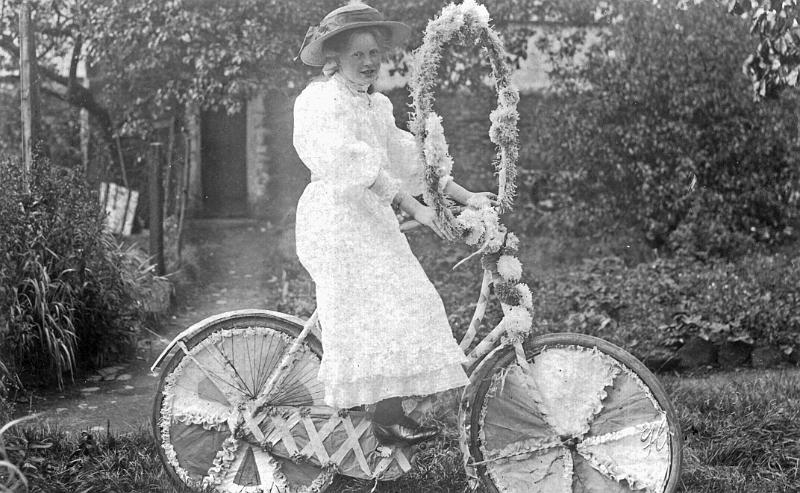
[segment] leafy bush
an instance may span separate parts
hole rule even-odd
[[[43,382],[62,385],[64,374],[71,374],[80,366],[100,365],[120,357],[131,347],[132,337],[131,322],[138,315],[133,288],[138,281],[139,273],[131,258],[103,228],[103,213],[94,194],[78,174],[69,169],[55,166],[40,158],[31,173],[29,190],[25,191],[19,164],[8,159],[0,163],[0,324],[1,356],[10,370],[33,377]]]
[[[748,82],[739,69],[750,48],[746,22],[730,15],[716,2],[703,2],[683,10],[636,0],[617,0],[606,25],[599,31],[600,42],[593,46],[585,66],[558,64],[553,76],[561,90],[559,107],[538,116],[537,133],[532,135],[537,168],[548,176],[538,183],[562,198],[562,211],[552,216],[552,223],[561,229],[573,225],[598,231],[618,221],[638,228],[651,246],[703,256],[739,256],[758,244],[773,244],[794,238],[800,195],[796,137],[797,115],[793,101],[753,103]],[[554,51],[556,60],[573,52],[580,37],[571,33]]]
[[[783,255],[756,254],[745,257],[736,262],[722,261],[702,262],[689,258],[661,259],[628,267],[618,258],[592,259],[568,270],[553,271],[543,276],[536,285],[535,300],[540,321],[550,330],[590,333],[627,347],[641,358],[658,345],[678,347],[690,336],[697,335],[716,342],[735,340],[800,348],[800,311],[797,288],[800,283],[800,258],[789,258]]]

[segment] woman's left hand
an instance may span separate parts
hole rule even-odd
[[[491,192],[472,192],[467,200],[465,205],[471,208],[478,209],[489,206],[496,207],[500,205],[496,194]]]

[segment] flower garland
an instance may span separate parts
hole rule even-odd
[[[519,94],[510,81],[511,72],[504,62],[507,56],[500,37],[490,26],[490,17],[486,8],[472,0],[465,0],[460,4],[448,4],[439,16],[428,23],[422,44],[414,53],[413,74],[409,83],[415,111],[410,123],[425,165],[425,201],[436,209],[442,227],[448,233],[461,238],[469,245],[480,247],[474,255],[481,254],[483,268],[492,273],[492,283],[504,313],[501,323],[505,329],[504,342],[518,344],[530,333],[532,326],[532,295],[529,287],[521,281],[522,265],[516,257],[520,240],[500,223],[498,211],[489,205],[479,206],[470,203],[457,217],[450,211],[444,190],[451,177],[453,162],[445,138],[440,116],[433,111],[433,89],[438,86],[437,75],[444,46],[456,36],[462,41],[482,45],[489,58],[497,92],[497,106],[490,114],[489,138],[498,148],[495,164],[499,181],[498,196],[501,212],[511,210],[515,191],[516,165],[518,154],[518,110]]]
[[[457,36],[465,43],[469,42],[482,45],[489,58],[497,92],[497,106],[490,114],[491,126],[489,130],[490,139],[498,148],[495,164],[499,183],[498,195],[502,211],[511,210],[515,191],[516,163],[518,156],[517,104],[519,100],[518,92],[511,82],[511,72],[505,63],[507,55],[500,37],[490,26],[490,16],[485,7],[474,0],[466,0],[460,4],[448,4],[438,17],[429,22],[421,46],[414,52],[412,76],[409,82],[415,112],[409,125],[416,138],[425,166],[425,178],[427,186],[425,197],[427,203],[435,207],[445,230],[452,234],[460,233],[454,217],[447,206],[448,202],[444,195],[444,189],[450,178],[452,164],[441,123],[441,117],[433,111],[433,89],[438,86],[437,70],[440,63],[444,46]]]

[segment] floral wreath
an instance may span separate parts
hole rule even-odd
[[[521,282],[522,265],[516,257],[520,241],[499,222],[499,213],[511,210],[515,191],[516,165],[518,154],[518,92],[511,82],[511,72],[505,62],[507,55],[500,37],[490,26],[490,17],[486,8],[472,0],[465,0],[460,4],[450,4],[444,8],[439,16],[428,23],[422,45],[414,52],[413,75],[409,82],[414,109],[410,127],[415,136],[425,167],[425,202],[435,208],[443,230],[455,237],[460,237],[469,245],[481,247],[471,256],[482,254],[482,267],[491,274],[495,293],[501,303],[504,315],[501,324],[505,330],[505,341],[518,344],[530,333],[532,326],[532,295],[528,286]],[[497,106],[490,114],[491,126],[489,130],[490,139],[498,148],[495,164],[499,185],[498,189],[499,211],[487,204],[471,204],[456,216],[448,207],[449,201],[443,191],[450,180],[453,163],[444,134],[441,117],[433,111],[433,90],[438,84],[437,75],[443,47],[455,37],[463,43],[480,44],[488,55],[497,92]]]

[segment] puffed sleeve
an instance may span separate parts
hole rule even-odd
[[[380,95],[380,102],[387,130],[387,151],[389,163],[387,169],[390,175],[398,181],[401,189],[412,195],[421,195],[425,189],[424,178],[424,166],[420,159],[419,151],[413,134],[397,127],[394,120],[392,103],[387,97]]]
[[[325,90],[322,84],[311,84],[297,97],[294,107],[294,119],[293,142],[299,157],[316,177],[342,187],[358,187],[369,188],[376,180],[381,170],[388,162],[386,149],[374,148],[361,138],[357,120],[349,117],[343,104],[335,95]]]

